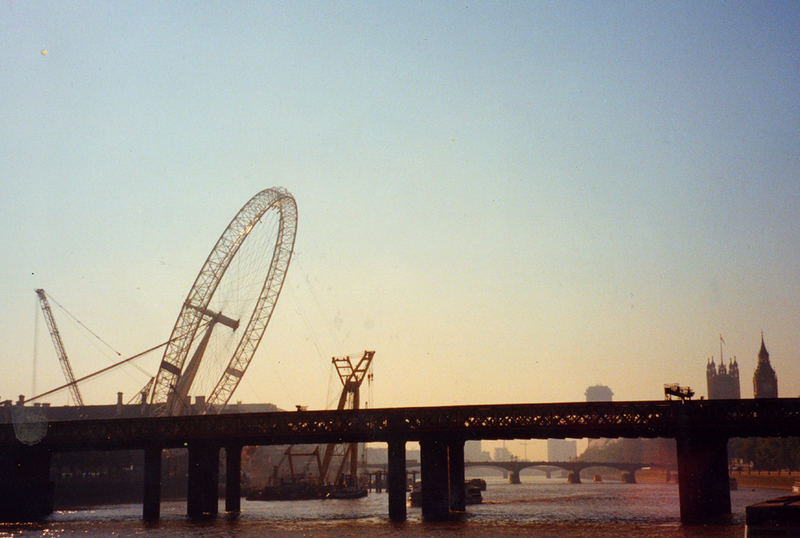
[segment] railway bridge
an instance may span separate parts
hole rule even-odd
[[[726,447],[729,437],[776,437],[800,435],[800,399],[756,399],[752,400],[640,401],[483,405],[257,413],[27,422],[9,411],[14,407],[1,408],[0,427],[0,499],[6,500],[0,511],[0,518],[13,521],[26,517],[26,508],[47,512],[49,456],[56,451],[143,449],[145,456],[143,517],[148,521],[159,518],[161,450],[186,446],[189,457],[189,496],[186,509],[190,517],[213,516],[217,511],[219,454],[224,448],[226,456],[226,511],[239,512],[241,448],[248,445],[311,444],[366,442],[388,443],[388,468],[389,518],[395,522],[406,519],[406,442],[418,441],[421,449],[422,517],[429,521],[446,519],[452,511],[464,511],[464,441],[473,440],[572,438],[671,438],[676,439],[681,521],[687,524],[702,523],[731,512]]]

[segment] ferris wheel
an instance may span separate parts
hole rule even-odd
[[[293,251],[297,224],[297,208],[293,196],[284,188],[274,187],[262,191],[253,196],[233,218],[209,254],[186,298],[176,321],[154,381],[150,399],[152,415],[178,415],[185,411],[189,393],[206,395],[205,412],[219,412],[227,403],[236,389],[252,359],[268,325],[283,284]]]

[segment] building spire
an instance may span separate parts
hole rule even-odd
[[[763,330],[762,329],[761,347],[758,356],[758,363],[753,375],[754,393],[754,398],[778,398],[777,377],[774,370],[770,364],[769,355],[764,342]]]

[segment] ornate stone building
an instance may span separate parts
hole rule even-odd
[[[722,357],[718,368],[712,357],[707,366],[707,386],[709,399],[737,399],[741,398],[740,387],[740,381],[738,364],[735,357],[726,366]]]
[[[765,346],[762,331],[761,346],[758,356],[758,363],[753,376],[754,398],[778,398],[777,378],[776,374],[770,363],[769,354]]]

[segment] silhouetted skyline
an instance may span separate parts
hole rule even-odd
[[[579,401],[587,385],[608,384],[618,400],[662,398],[663,383],[676,382],[703,391],[707,352],[721,332],[746,381],[752,378],[763,329],[783,396],[800,394],[798,371],[800,183],[800,68],[800,6],[796,3],[547,4],[543,3],[198,4],[33,2],[0,4],[0,157],[0,249],[2,399],[32,392],[35,288],[43,288],[125,357],[165,341],[201,264],[232,216],[257,191],[280,184],[297,199],[299,217],[295,253],[268,331],[233,400],[273,402],[283,408],[326,406],[331,357],[375,349],[372,406]],[[77,378],[110,363],[119,356],[70,328],[70,318],[55,310]],[[88,403],[113,403],[121,390],[128,399],[145,384],[148,374],[129,368],[81,388]],[[63,383],[54,353],[40,322],[37,386],[42,389]],[[156,371],[159,353],[137,363],[144,372]],[[744,382],[741,397],[752,397],[750,382]]]

